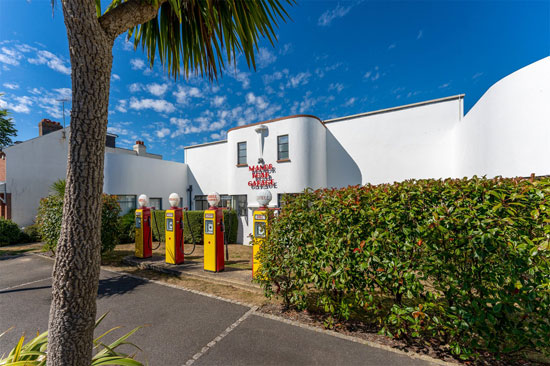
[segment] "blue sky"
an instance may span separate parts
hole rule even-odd
[[[274,49],[268,42],[261,43],[257,58],[257,71],[249,70],[243,59],[239,59],[236,67],[229,67],[222,78],[212,84],[198,77],[174,81],[157,65],[150,70],[142,50],[134,51],[121,35],[115,44],[109,115],[109,131],[119,135],[118,147],[130,148],[136,140],[144,140],[149,151],[162,154],[166,160],[183,161],[183,146],[223,139],[227,130],[235,126],[300,113],[312,114],[326,119],[464,93],[467,112],[489,87],[503,77],[550,54],[550,1],[457,2],[443,1],[400,2],[386,1],[339,2],[298,0],[298,4],[289,10],[293,20],[280,26],[277,32],[279,40]],[[43,117],[61,121],[61,98],[70,99],[70,68],[67,39],[60,5],[53,16],[49,0],[0,0],[0,94],[0,108],[9,108],[19,131],[17,140],[26,140],[38,136],[37,124]]]

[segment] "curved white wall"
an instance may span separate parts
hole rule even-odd
[[[185,162],[189,167],[189,172],[188,181],[193,187],[192,195],[206,195],[212,192],[216,191],[221,194],[227,194],[227,174],[229,168],[227,167],[228,151],[228,147],[226,142],[222,142],[193,147],[185,149]]]
[[[272,175],[277,184],[277,188],[269,189],[274,196],[272,203],[276,205],[277,193],[297,193],[302,191],[306,188],[317,188],[326,187],[326,128],[318,119],[307,116],[298,116],[265,123],[268,131],[264,141],[263,157],[266,164],[273,164],[275,171]],[[254,190],[248,186],[248,182],[252,180],[252,174],[247,167],[237,167],[237,142],[247,142],[247,164],[251,166],[257,165],[260,155],[258,139],[258,134],[254,131],[259,125],[253,125],[229,131],[227,146],[228,183],[228,193],[233,195],[240,194],[249,194],[249,206],[256,204]],[[290,162],[277,163],[277,138],[281,135],[289,135],[289,156]]]
[[[170,194],[174,192],[179,194],[183,198],[184,206],[188,206],[187,194],[186,190],[188,186],[188,173],[187,164],[131,155],[114,153],[105,153],[104,182],[104,192],[108,194],[123,195],[134,195],[145,194],[149,197],[162,197],[163,210],[169,206],[168,198]]]
[[[487,91],[457,126],[456,135],[455,176],[461,177],[465,176],[470,177],[474,175],[493,177],[499,175],[507,177],[528,176],[532,173],[539,175],[550,175],[550,56],[515,72],[496,83]]]

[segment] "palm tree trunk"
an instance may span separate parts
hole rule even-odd
[[[72,104],[68,162],[62,224],[53,273],[53,285],[49,324],[48,365],[90,365],[94,325],[96,314],[96,299],[99,279],[101,239],[100,233],[105,141],[106,136],[113,39],[105,34],[97,19],[93,0],[63,0],[62,5],[69,41],[72,75]]]

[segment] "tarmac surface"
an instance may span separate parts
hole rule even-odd
[[[334,336],[328,332],[316,331],[267,317],[247,306],[119,273],[102,270],[97,300],[98,316],[108,312],[96,335],[117,326],[123,326],[106,340],[107,344],[138,326],[145,326],[128,339],[139,346],[143,351],[138,353],[137,359],[150,365],[364,365],[432,365],[436,363]],[[10,328],[15,328],[0,338],[0,355],[9,352],[23,333],[31,337],[46,330],[51,298],[51,274],[53,261],[36,255],[22,255],[10,257],[0,257],[0,333]],[[134,353],[129,347],[123,350]]]

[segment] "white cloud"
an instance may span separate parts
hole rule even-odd
[[[249,73],[244,72],[240,71],[236,66],[234,72],[229,72],[228,75],[236,80],[241,83],[242,89],[246,89],[250,86]]]
[[[56,99],[64,99],[71,100],[72,98],[72,90],[69,88],[61,88],[57,89],[52,89],[58,94],[58,98]]]
[[[22,113],[27,114],[31,111],[29,107],[33,105],[33,102],[31,98],[27,96],[17,97],[12,98],[12,102],[8,102],[1,97],[0,98],[0,108],[4,109],[8,109],[9,112]]]
[[[390,50],[396,48],[396,44],[394,43],[393,43],[388,46],[388,50]]]
[[[180,104],[187,104],[189,100],[189,98],[193,97],[194,98],[199,98],[203,97],[203,96],[200,90],[196,87],[191,87],[183,86],[179,85],[177,89],[177,90],[172,93],[176,98],[177,103]]]
[[[145,63],[143,60],[139,59],[132,59],[130,60],[131,68],[134,70],[141,70],[145,68]]]
[[[276,61],[277,57],[270,51],[266,48],[261,47],[263,48],[260,48],[257,57],[257,63],[260,68],[264,68]]]
[[[116,81],[120,80],[120,76],[118,74],[114,74],[114,72],[111,77],[112,79],[112,80]]]
[[[285,55],[286,55],[293,51],[292,50],[293,48],[291,43],[286,43],[288,44],[284,44],[279,51],[279,54],[284,56]]]
[[[118,112],[124,113],[127,112],[127,100],[120,100],[119,99],[118,104],[115,108]]]
[[[353,98],[349,98],[345,103],[344,106],[346,107],[351,106],[356,102],[356,98],[355,97],[351,97]]]
[[[71,75],[71,70],[70,66],[66,66],[64,61],[59,57],[52,53],[46,50],[39,50],[36,54],[36,58],[28,58],[27,61],[32,64],[40,65],[45,64],[50,68],[63,74],[67,75]]]
[[[339,93],[344,89],[344,85],[340,83],[331,83],[329,86],[328,90],[331,91],[331,90],[335,90]]]
[[[163,127],[155,132],[156,136],[159,138],[163,138],[169,135],[170,135],[171,131],[170,129]]]
[[[309,72],[302,72],[298,74],[290,77],[287,83],[287,87],[291,87],[295,88],[301,85],[306,85],[309,81],[309,79],[311,75]]]
[[[128,88],[130,92],[135,93],[141,91],[143,89],[143,85],[140,83],[133,83],[129,85]]]
[[[267,108],[269,104],[269,103],[266,102],[264,97],[258,97],[253,94],[255,93],[249,92],[246,96],[246,101],[248,104],[255,105],[258,109],[262,110]]]
[[[5,47],[0,48],[0,62],[9,65],[13,66],[17,66],[19,65],[19,61],[22,57],[22,55],[19,51]]]
[[[318,77],[322,78],[324,77],[326,72],[332,71],[335,70],[341,66],[342,66],[342,63],[340,62],[334,64],[325,66],[326,67],[321,67],[316,69],[315,72],[316,73]]]
[[[273,72],[275,73],[265,75],[262,77],[264,84],[268,85],[274,81],[279,80],[280,80],[284,77],[289,75],[289,70],[285,68],[284,70]]]
[[[326,11],[322,14],[318,20],[318,25],[323,26],[329,26],[332,22],[335,19],[343,17],[348,14],[352,7],[353,6],[343,7],[339,5],[341,4],[337,4],[336,8],[329,10]]]
[[[418,35],[417,33],[417,37],[416,39],[418,40],[422,38],[423,36],[423,30],[419,30]]]
[[[132,97],[129,104],[129,108],[137,110],[152,109],[159,113],[171,113],[175,111],[175,108],[173,104],[165,100],[161,99],[139,99]]]
[[[19,84],[15,83],[11,83],[7,82],[3,84],[4,87],[9,89],[14,90],[19,88]]]
[[[373,70],[370,70],[365,73],[364,76],[365,79],[370,79],[371,81],[375,81],[380,78],[379,66],[375,66]]]
[[[438,88],[442,89],[446,88],[450,86],[450,82],[446,82],[448,83],[445,83],[439,86]]]
[[[134,46],[132,42],[131,43],[128,39],[124,39],[122,45],[123,50],[128,51],[132,51],[134,50]]]
[[[128,135],[130,132],[126,129],[120,126],[116,126],[116,125],[114,126],[108,126],[107,131],[109,133],[115,134],[121,136]]]
[[[473,81],[474,80],[480,77],[485,73],[482,72],[478,72],[472,76]]]
[[[168,88],[168,84],[164,83],[164,84],[153,83],[146,85],[147,90],[152,94],[158,97],[164,95]]]
[[[224,104],[227,98],[225,97],[227,96],[215,96],[211,101],[211,105],[214,107],[219,107]]]

